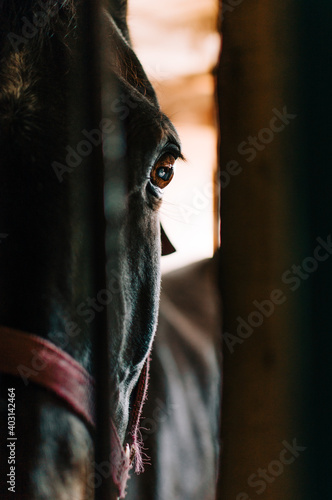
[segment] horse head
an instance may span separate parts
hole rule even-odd
[[[125,447],[135,391],[150,350],[157,323],[160,280],[159,262],[161,253],[159,211],[164,190],[172,179],[174,163],[181,155],[179,139],[170,121],[161,111],[154,91],[131,46],[126,19],[126,1],[106,1],[101,14],[103,40],[107,40],[103,57],[107,75],[116,83],[117,95],[105,100],[126,130],[125,162],[127,166],[125,208],[116,234],[121,251],[108,267],[106,288],[93,297],[90,293],[89,230],[86,220],[86,190],[82,165],[83,158],[106,136],[112,149],[112,124],[104,119],[92,129],[82,128],[73,135],[73,83],[79,47],[77,28],[79,24],[78,1],[70,0],[3,0],[0,4],[0,128],[0,326],[0,336],[23,332],[34,335],[68,355],[88,373],[92,374],[91,327],[96,317],[106,306],[113,315],[110,352],[112,417],[120,444]],[[90,429],[66,402],[38,384],[37,376],[45,369],[36,356],[33,366],[18,366],[21,377],[1,374],[1,429],[7,429],[7,406],[8,388],[16,387],[16,429],[18,440],[15,468],[16,473],[15,492],[20,499],[93,499],[93,482],[92,478],[93,448]],[[11,498],[7,483],[9,466],[4,433],[0,439],[1,498]],[[112,184],[106,194],[106,209],[114,203],[115,189]],[[114,227],[107,227],[107,240],[114,238]]]

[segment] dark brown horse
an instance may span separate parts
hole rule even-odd
[[[0,412],[0,497],[36,500],[84,500],[94,498],[93,488],[98,485],[98,477],[93,476],[94,453],[90,427],[65,399],[56,395],[61,389],[61,383],[54,392],[37,380],[53,376],[45,366],[44,351],[59,363],[63,352],[69,372],[74,367],[75,378],[83,367],[85,380],[92,371],[91,327],[97,316],[107,305],[114,315],[110,353],[112,414],[115,431],[124,449],[132,437],[128,433],[135,391],[149,352],[155,331],[158,309],[160,278],[159,263],[161,251],[158,209],[162,201],[163,190],[172,179],[175,160],[181,156],[179,140],[171,123],[160,110],[154,91],[130,45],[126,21],[126,1],[117,1],[103,7],[101,29],[107,44],[104,64],[118,90],[118,96],[108,100],[113,112],[126,130],[125,160],[128,167],[125,209],[117,235],[122,254],[108,271],[107,288],[94,296],[90,296],[89,246],[89,229],[84,218],[86,189],[81,162],[103,135],[112,152],[112,128],[107,121],[96,124],[93,130],[87,129],[82,122],[81,135],[71,133],[74,121],[72,82],[79,57],[80,37],[79,0],[2,0],[0,4],[0,229],[2,237],[0,241],[0,335],[10,357],[12,346],[21,351],[34,333],[36,339],[28,365],[16,360],[18,372],[12,377],[12,365],[1,375]],[[15,447],[7,448],[9,404],[9,389],[15,389]],[[105,196],[111,206],[116,193],[111,185],[112,192]],[[2,372],[7,361],[0,351]],[[114,236],[111,228],[107,228],[109,239]],[[117,494],[123,496],[123,483]]]

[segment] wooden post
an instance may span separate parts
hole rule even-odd
[[[328,272],[332,266],[329,250],[332,214],[330,157],[331,73],[328,62],[331,58],[331,6],[326,1],[318,10],[310,3],[291,0],[281,3],[270,0],[231,2],[224,1],[222,10],[224,47],[218,74],[218,95],[220,108],[221,142],[220,146],[222,198],[222,287],[224,306],[224,386],[222,420],[222,448],[219,499],[245,500],[257,498],[275,500],[327,498],[331,490],[331,429],[332,397],[326,386],[332,379],[330,356],[332,339],[330,321],[331,290],[328,286]],[[318,246],[325,260],[316,254]]]

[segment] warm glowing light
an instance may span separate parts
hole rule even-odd
[[[163,225],[177,252],[162,259],[162,270],[167,271],[206,257],[211,257],[213,253],[214,229],[214,183],[216,164],[216,135],[214,109],[214,82],[210,73],[217,61],[220,45],[220,40],[216,30],[218,3],[214,0],[160,0],[156,3],[149,0],[132,0],[130,4],[129,21],[134,48],[157,92],[162,108],[172,120],[178,131],[182,141],[183,149],[187,162],[177,166],[175,178],[165,189],[164,200],[161,209],[161,217]]]

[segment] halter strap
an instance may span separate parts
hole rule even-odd
[[[51,391],[68,404],[72,410],[88,424],[93,427],[95,426],[94,417],[94,380],[80,364],[68,354],[57,347],[52,343],[35,335],[11,328],[0,326],[0,372],[21,378],[26,385],[30,381]],[[136,471],[141,467],[139,448],[139,422],[147,390],[149,363],[148,357],[138,384],[136,401],[133,410],[130,428],[131,450],[127,444],[126,453],[123,448],[114,423],[111,418],[111,437],[112,443],[111,464],[112,478],[118,489],[120,498],[124,498],[126,486],[134,456],[137,454]]]

